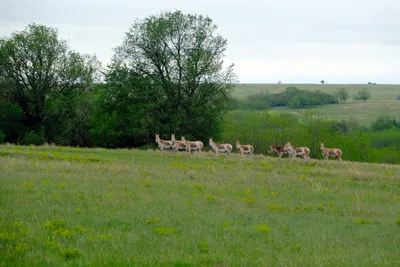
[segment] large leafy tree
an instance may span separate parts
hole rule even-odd
[[[97,86],[96,94],[97,98],[95,106],[95,110],[91,119],[91,134],[93,139],[94,145],[113,148],[118,147],[135,147],[154,141],[154,136],[150,136],[159,126],[158,118],[162,114],[159,107],[160,101],[158,97],[161,92],[160,88],[154,85],[150,77],[144,77],[134,73],[128,68],[119,67],[115,69],[113,65],[108,71],[106,77],[106,84]]]
[[[231,92],[236,76],[233,70],[233,64],[224,69],[223,60],[227,46],[227,40],[216,33],[217,27],[208,16],[185,14],[179,11],[173,11],[150,16],[142,20],[137,20],[128,31],[122,44],[116,50],[107,76],[113,78],[109,85],[115,88],[114,93],[117,94],[126,82],[126,75],[130,76],[129,81],[143,79],[147,81],[145,86],[132,86],[129,92],[131,96],[139,95],[146,96],[147,101],[157,105],[149,105],[141,106],[131,102],[130,105],[136,105],[137,109],[147,110],[151,106],[151,113],[144,112],[152,118],[144,119],[153,126],[147,129],[160,132],[166,137],[172,132],[190,137],[204,140],[211,135],[216,136],[220,131],[222,117],[231,99]],[[147,132],[148,138],[154,138],[154,132]],[[123,79],[116,78],[118,73],[123,73]],[[119,90],[115,85],[119,84]]]
[[[365,103],[370,97],[371,99],[371,94],[366,88],[362,88],[359,92],[358,90],[358,99],[363,100]]]
[[[0,39],[0,90],[2,101],[10,112],[2,113],[0,120],[15,125],[19,125],[30,131],[42,132],[56,120],[64,120],[55,114],[62,114],[54,109],[47,109],[53,101],[61,97],[65,99],[75,93],[85,92],[96,78],[98,73],[99,63],[95,56],[82,55],[69,49],[67,43],[58,37],[58,29],[32,23],[23,30],[12,33],[10,37]]]

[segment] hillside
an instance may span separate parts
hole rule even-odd
[[[374,85],[364,84],[254,84],[248,83],[250,84],[236,84],[233,92],[233,96],[239,98],[244,98],[252,94],[258,93],[266,89],[271,93],[276,93],[284,91],[288,86],[294,86],[302,90],[310,90],[312,91],[319,90],[323,92],[331,93],[335,91],[339,88],[345,88],[349,92],[350,96],[357,93],[361,88],[367,88],[371,93],[371,100],[395,100],[396,96],[400,95],[400,85],[396,84],[378,84]]]
[[[185,152],[175,157],[168,151],[163,159],[158,151],[116,150],[57,147],[30,147],[2,145],[0,149],[0,200],[2,208],[0,212],[0,265],[34,266],[72,264],[86,265],[189,266],[364,266],[376,265],[396,266],[400,260],[398,249],[400,245],[400,165],[357,163],[313,160],[306,162],[256,155],[254,159],[242,158],[236,153],[225,159],[206,152],[189,158]]]
[[[400,85],[391,85],[345,84],[258,84],[237,84],[234,89],[233,96],[239,99],[243,99],[252,94],[258,93],[266,89],[271,93],[276,93],[284,91],[288,86],[295,86],[299,89],[312,91],[319,90],[323,92],[331,93],[335,92],[338,88],[345,88],[349,94],[349,98],[346,103],[342,103],[333,105],[324,105],[318,108],[321,113],[329,119],[346,119],[355,120],[363,124],[369,125],[371,122],[375,121],[378,116],[385,115],[400,121],[400,100],[395,100],[400,93]],[[361,101],[354,101],[350,98],[362,88],[367,88],[371,94],[371,98],[365,103]],[[297,114],[299,110],[284,107],[270,108],[270,112],[285,112]]]

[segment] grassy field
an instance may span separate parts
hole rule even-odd
[[[234,97],[241,99],[245,98],[249,95],[259,93],[267,89],[271,93],[276,93],[284,91],[288,86],[294,86],[302,90],[307,90],[314,91],[319,90],[323,92],[331,93],[335,92],[339,88],[344,88],[348,91],[350,96],[354,95],[362,88],[368,89],[371,93],[371,100],[395,100],[396,96],[400,95],[400,84],[382,84],[373,85],[363,84],[297,84],[237,84],[234,89],[233,93],[232,93]]]
[[[383,115],[387,115],[400,121],[400,100],[396,100],[396,98],[400,93],[400,85],[383,85],[353,84],[279,84],[237,84],[233,92],[233,96],[239,99],[243,99],[252,94],[258,93],[264,90],[267,90],[271,93],[277,93],[283,91],[290,86],[295,86],[300,89],[313,91],[318,90],[329,93],[333,93],[339,88],[345,88],[349,93],[350,97],[347,102],[339,105],[325,105],[317,109],[329,119],[351,119],[356,120],[363,124],[369,124],[376,120],[377,116]],[[367,88],[371,94],[371,98],[365,103],[361,101],[354,101],[350,98],[362,88]],[[271,111],[276,112],[283,112],[296,113],[299,111],[283,107],[276,108],[272,108]]]
[[[329,119],[341,120],[342,119],[353,120],[359,122],[360,124],[367,125],[376,120],[378,116],[385,115],[400,121],[400,101],[388,100],[383,100],[379,101],[375,100],[376,101],[367,101],[366,103],[358,101],[356,102],[351,101],[351,102],[332,105],[326,105],[312,109],[320,111],[322,116],[324,116]],[[288,107],[278,107],[270,109],[273,112],[282,112],[295,114],[299,114],[299,110],[287,108]]]
[[[234,155],[227,159],[206,152],[189,158],[184,152],[175,157],[169,152],[163,159],[158,151],[116,150],[55,147],[30,147],[3,145],[0,149],[0,266],[85,265],[152,266],[397,266],[400,261],[400,166],[356,163],[333,161],[326,162],[315,160],[310,162],[281,160],[271,157],[255,156],[253,160]]]

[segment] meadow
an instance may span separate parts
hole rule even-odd
[[[350,96],[354,95],[362,88],[368,89],[371,93],[371,100],[395,100],[396,96],[400,94],[400,85],[396,84],[300,84],[268,84],[249,83],[245,84],[236,84],[233,92],[232,93],[234,97],[241,99],[245,98],[250,95],[259,93],[267,89],[271,93],[276,93],[284,91],[288,86],[294,86],[301,90],[307,90],[314,91],[319,90],[323,92],[331,93],[335,92],[339,88],[344,88],[348,91]],[[353,100],[349,99],[350,103]]]
[[[345,88],[349,94],[349,98],[346,103],[342,103],[333,105],[324,105],[315,109],[319,111],[329,119],[343,119],[356,120],[362,124],[367,125],[376,120],[377,116],[388,115],[400,122],[400,101],[395,98],[400,95],[400,85],[380,84],[236,84],[232,95],[238,99],[245,99],[250,95],[259,93],[266,90],[270,93],[278,93],[283,91],[290,86],[294,86],[301,90],[320,91],[333,94],[339,88]],[[371,94],[371,98],[365,103],[361,101],[355,101],[350,98],[354,95],[362,88],[367,88]],[[273,112],[298,114],[298,110],[285,107],[278,107],[269,109]]]
[[[72,265],[163,266],[397,266],[400,261],[400,165],[363,163],[313,160],[307,162],[257,155],[252,159],[233,154],[227,158],[223,156],[218,158],[210,152],[195,153],[191,158],[182,152],[175,156],[169,151],[162,158],[159,151],[154,151],[71,148],[67,147],[0,145],[0,266],[39,266],[47,265],[66,266]]]
[[[378,116],[388,116],[395,119],[400,122],[400,100],[372,100],[365,103],[361,101],[355,102],[351,100],[346,103],[335,104],[325,105],[313,109],[319,111],[321,115],[328,119],[335,120],[346,120],[355,121],[363,125],[369,126],[372,122],[376,120]],[[299,114],[299,110],[287,108],[288,107],[278,107],[270,109],[274,113],[289,113],[297,115]]]

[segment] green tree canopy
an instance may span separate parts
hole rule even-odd
[[[359,92],[358,90],[358,99],[363,100],[365,103],[370,97],[371,99],[371,95],[370,93],[366,88],[362,88]]]
[[[67,95],[73,92],[81,92],[87,89],[97,77],[100,64],[94,56],[82,55],[69,49],[66,42],[58,37],[58,29],[32,23],[23,30],[12,33],[10,37],[0,39],[0,90],[2,103],[8,106],[7,110],[12,110],[12,114],[8,113],[2,113],[0,120],[22,125],[31,131],[42,131],[45,123],[46,105],[53,100],[61,95]]]
[[[346,102],[349,96],[349,94],[346,90],[345,88],[340,88],[338,89],[337,90],[339,99],[341,100],[339,101],[343,101]]]
[[[174,11],[150,16],[142,20],[137,20],[128,31],[121,46],[117,47],[108,72],[106,76],[110,86],[120,85],[120,89],[130,81],[136,80],[140,77],[146,80],[146,86],[132,86],[129,92],[124,92],[132,96],[144,94],[138,92],[145,88],[151,103],[156,103],[158,107],[152,107],[152,113],[147,113],[151,118],[143,119],[144,123],[150,123],[154,126],[152,130],[168,135],[172,132],[189,136],[204,140],[211,135],[216,136],[220,130],[223,113],[228,107],[232,99],[230,94],[236,77],[233,71],[233,65],[224,69],[223,64],[224,53],[227,47],[227,41],[223,37],[216,33],[217,27],[208,16],[185,14],[179,11]],[[154,139],[154,132],[148,132],[148,136]],[[112,93],[118,94],[120,90],[115,89]],[[126,79],[127,74],[132,78]],[[142,108],[139,104],[137,108]]]

